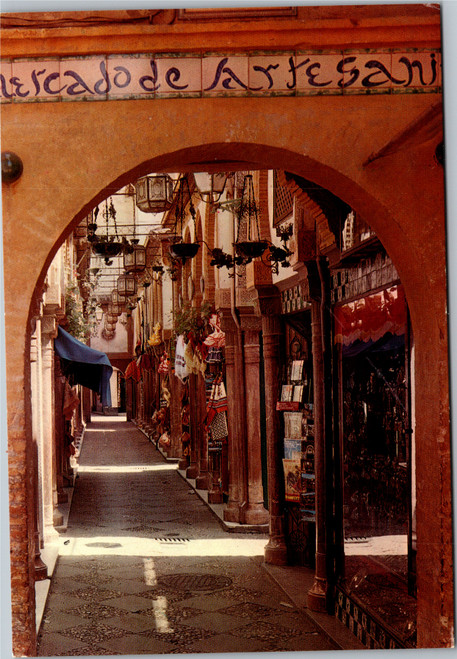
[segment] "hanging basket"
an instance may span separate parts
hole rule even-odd
[[[116,256],[121,252],[122,248],[122,243],[114,242],[98,242],[93,245],[93,251],[97,254],[101,256],[108,257]]]
[[[245,257],[250,259],[254,258],[261,257],[267,248],[269,244],[265,241],[244,241],[236,244],[237,252]]]
[[[195,257],[200,247],[200,243],[176,243],[170,246],[169,250],[172,257],[178,259],[190,259]]]

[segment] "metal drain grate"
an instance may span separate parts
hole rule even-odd
[[[228,587],[232,584],[232,579],[222,575],[200,574],[173,574],[171,575],[163,575],[158,577],[157,582],[160,587],[174,590],[193,591],[213,591]]]
[[[170,543],[179,543],[190,542],[190,538],[177,538],[171,537],[173,538],[167,537],[157,537],[153,539],[159,542]]]

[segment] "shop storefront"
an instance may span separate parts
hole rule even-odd
[[[411,361],[412,341],[405,295],[394,266],[374,235],[368,231],[353,249],[343,251],[339,267],[332,272],[334,368],[337,375],[334,396],[338,431],[335,435],[335,461],[337,538],[336,557],[337,565],[336,614],[368,647],[409,647],[415,644],[416,607],[415,598],[414,474],[412,470],[413,435],[411,413]]]

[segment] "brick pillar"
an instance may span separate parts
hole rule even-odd
[[[244,521],[244,508],[246,504],[247,494],[246,453],[245,448],[246,438],[245,415],[244,380],[243,357],[241,331],[237,329],[230,316],[230,311],[224,312],[221,325],[226,337],[225,357],[226,361],[226,382],[228,409],[228,426],[229,432],[228,445],[229,483],[228,489],[229,495],[227,506],[224,512],[225,521],[240,523]]]
[[[56,319],[52,316],[44,315],[41,321],[42,372],[43,391],[42,428],[43,435],[42,452],[43,476],[44,538],[45,542],[57,537],[54,527],[63,524],[63,517],[57,509],[58,498],[57,494],[55,437],[54,426],[54,351],[53,340],[57,335]]]
[[[245,524],[263,524],[268,522],[268,512],[264,507],[264,501],[262,477],[261,448],[260,405],[259,373],[260,365],[260,348],[259,344],[260,334],[259,329],[252,328],[253,318],[242,318],[248,325],[244,332],[245,397],[246,415],[247,443],[247,474],[248,478],[247,505],[245,512]],[[253,325],[260,325],[257,317]]]
[[[47,567],[42,560],[40,549],[42,545],[43,531],[43,524],[42,507],[39,483],[41,480],[41,467],[39,463],[39,451],[40,437],[39,433],[40,423],[41,400],[38,353],[38,339],[36,331],[31,340],[30,359],[32,406],[32,430],[33,452],[33,481],[34,487],[35,509],[32,521],[34,526],[35,548],[35,580],[40,580],[48,578]]]

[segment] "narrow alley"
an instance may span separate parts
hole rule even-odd
[[[60,538],[61,546],[38,638],[38,657],[63,656],[263,651],[330,650],[339,648],[304,612],[299,610],[263,567],[263,551],[268,538],[267,534],[229,533],[223,528],[213,514],[177,471],[177,462],[167,461],[139,430],[123,416],[94,416],[85,433],[67,531]]]

